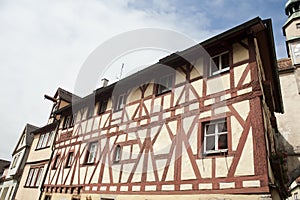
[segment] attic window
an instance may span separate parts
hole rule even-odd
[[[220,54],[213,57],[212,58],[210,63],[209,72],[209,76],[216,75],[221,73],[225,71],[228,71],[230,67],[229,56],[229,52],[224,52]]]
[[[156,95],[158,95],[171,91],[173,86],[173,76],[174,78],[173,74],[170,74],[160,77],[157,87],[157,90]]]
[[[297,29],[300,29],[300,23],[297,23],[296,26]]]

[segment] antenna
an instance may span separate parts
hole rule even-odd
[[[119,79],[123,78],[122,77],[124,65],[124,64],[123,62],[121,67]]]

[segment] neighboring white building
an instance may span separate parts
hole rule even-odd
[[[0,190],[0,200],[9,200],[14,199],[15,194],[19,185],[19,183],[24,167],[26,161],[28,156],[31,144],[33,139],[33,134],[32,136],[31,132],[38,128],[32,125],[28,124],[27,124],[24,129],[16,146],[12,154],[12,161],[6,171],[5,178]]]

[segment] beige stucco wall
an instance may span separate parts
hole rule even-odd
[[[300,22],[300,20],[295,19],[294,21],[289,24],[286,28],[285,33],[286,31],[286,38],[287,40],[297,37],[299,37],[300,33],[300,29],[297,29],[296,24]]]
[[[40,194],[40,187],[36,188],[25,188],[25,183],[27,179],[29,170],[31,166],[29,165],[25,165],[24,171],[19,184],[19,188],[18,188],[16,196],[16,200],[37,200]],[[45,165],[44,168],[43,174],[42,178],[43,178],[44,177],[47,165]],[[42,179],[41,178],[41,180],[42,183]]]
[[[30,162],[44,160],[49,159],[51,154],[51,147],[46,148],[44,149],[36,150],[37,144],[39,140],[40,134],[35,134],[34,137],[34,139],[32,143],[28,157],[27,162]]]
[[[294,73],[280,74],[281,88],[284,106],[284,110],[285,110],[284,114],[276,114],[278,125],[279,130],[283,138],[282,142],[285,149],[289,154],[298,153],[300,152],[300,139],[299,135],[300,131],[300,123],[297,123],[297,119],[299,118],[300,103],[300,97],[297,86],[296,78]],[[300,164],[299,158],[295,157],[288,157],[288,170],[291,171],[299,166],[299,162]]]

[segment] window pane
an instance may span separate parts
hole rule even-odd
[[[29,171],[28,176],[26,182],[26,184],[24,185],[29,186],[31,181],[34,170],[34,169],[31,168]]]
[[[225,69],[225,68],[229,67],[229,55],[227,52],[225,55],[224,53],[221,57],[221,60],[222,64],[221,65],[221,69]]]
[[[206,135],[216,134],[215,133],[215,124],[207,124],[206,127]]]
[[[88,158],[87,162],[89,163],[93,163],[95,159],[97,147],[97,143],[93,143],[90,145]]]
[[[49,138],[47,144],[47,146],[50,146],[54,138],[54,131],[51,131],[49,134]]]
[[[73,159],[73,152],[70,152],[68,157],[67,164],[68,167],[71,166]]]
[[[221,122],[223,123],[218,123],[218,131],[219,133],[223,132],[227,132],[227,123],[225,122]]]
[[[46,147],[48,140],[49,136],[49,132],[45,134],[44,135],[44,140],[42,146],[42,147]]]
[[[224,149],[228,149],[227,140],[227,134],[221,134],[220,136],[219,134],[218,144],[218,148],[219,150]]]
[[[39,140],[37,147],[37,149],[41,148],[43,143],[44,138],[44,134],[41,134]]]
[[[36,186],[39,186],[40,184],[41,179],[42,177],[43,171],[43,167],[39,169],[39,172],[38,177],[36,182]]]
[[[215,150],[215,136],[214,135],[212,136],[207,136],[206,139],[206,151]]]
[[[220,66],[219,61],[220,57],[218,56],[212,59],[213,61],[211,64],[211,75],[215,73],[214,72],[220,71],[219,70],[219,64]]]
[[[116,148],[115,153],[115,160],[114,158],[115,162],[117,162],[121,160],[121,148],[119,144]]]
[[[39,169],[40,168],[35,168],[34,171],[30,184],[31,187],[34,187],[35,185],[35,184],[37,177]]]

